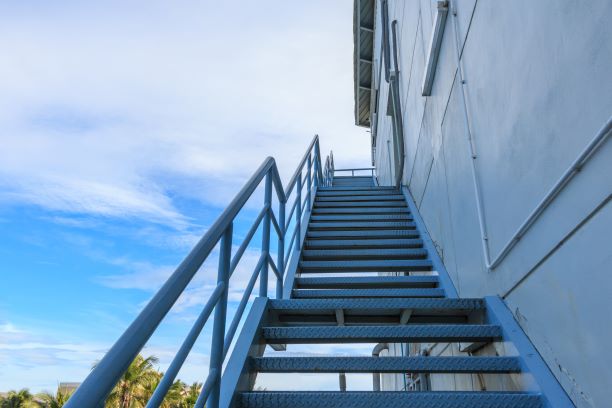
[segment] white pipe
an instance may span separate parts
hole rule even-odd
[[[521,225],[503,248],[498,255],[488,267],[492,269],[496,268],[523,236],[555,198],[569,182],[582,168],[597,149],[606,141],[608,136],[612,133],[612,117],[610,117],[604,126],[598,132],[576,159],[558,180]]]
[[[379,357],[380,353],[384,350],[389,350],[389,344],[387,343],[378,343],[374,348],[372,352],[372,356],[375,357]],[[373,374],[373,391],[380,391],[381,389],[381,384],[380,373],[376,372],[374,373]]]
[[[465,92],[465,83],[460,58],[460,46],[458,29],[456,4],[453,4],[452,11],[454,17],[453,22],[455,37],[457,67],[461,83],[465,129],[468,136],[471,159],[471,172],[475,193],[482,248],[485,261],[485,265],[488,270],[493,270],[503,261],[515,246],[550,204],[593,155],[603,144],[612,132],[612,116],[603,126],[576,159],[557,181],[504,246],[497,256],[491,261],[488,243],[488,238],[480,185],[477,175],[475,161],[477,157],[475,145],[470,129]]]
[[[471,171],[473,184],[475,192],[478,217],[481,239],[482,248],[485,259],[485,263],[489,269],[489,261],[488,239],[484,210],[482,202],[480,184],[478,180],[475,161],[477,157],[475,145],[469,124],[465,91],[465,82],[460,60],[460,47],[458,29],[456,4],[453,4],[453,21],[456,49],[456,57],[457,67],[461,88],[461,94],[463,103],[464,123],[466,133],[468,138],[471,159]]]

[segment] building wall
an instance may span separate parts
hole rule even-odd
[[[504,1],[482,0],[457,0],[457,18],[449,12],[431,97],[421,97],[421,84],[437,2],[428,0],[389,0],[389,18],[398,21],[400,84],[404,126],[405,154],[403,184],[408,185],[461,297],[477,297],[494,294],[502,295],[525,331],[578,407],[601,407],[609,405],[609,382],[612,377],[612,353],[605,353],[612,330],[612,142],[605,143],[574,178],[498,267],[491,271],[486,268],[482,250],[470,156],[456,61],[456,44],[452,18],[457,19],[469,123],[477,154],[476,171],[479,180],[491,256],[495,257],[525,219],[612,114],[612,2],[608,0],[520,0]],[[374,76],[378,89],[375,163],[380,184],[394,183],[391,119],[387,114],[388,84],[379,80],[381,57],[380,8],[377,4]]]

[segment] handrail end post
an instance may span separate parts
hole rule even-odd
[[[223,354],[227,308],[229,280],[229,273],[231,258],[231,252],[233,232],[233,221],[223,233],[220,244],[218,275],[217,281],[225,285],[221,296],[215,308],[212,341],[210,357],[210,372],[215,373],[214,384],[210,393],[206,406],[210,408],[219,408],[220,394],[220,380],[223,361]]]
[[[272,182],[271,175],[267,173],[265,181],[264,206],[269,208],[270,210],[266,212],[263,220],[262,237],[262,253],[269,257],[270,239],[270,217],[272,195]],[[267,258],[261,267],[260,282],[260,286],[259,297],[267,297],[269,261]]]

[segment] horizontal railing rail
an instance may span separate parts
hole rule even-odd
[[[334,173],[339,172],[339,173],[346,172],[350,172],[351,176],[355,176],[355,172],[370,172],[371,177],[375,177],[374,176],[375,167],[365,167],[363,168],[354,168],[338,169],[334,169]]]
[[[259,280],[259,297],[268,297],[268,272],[270,268],[276,279],[276,297],[281,298],[289,258],[301,248],[301,223],[303,211],[310,211],[312,200],[312,191],[321,185],[329,185],[333,176],[333,155],[327,158],[324,172],[321,165],[319,139],[316,134],[286,187],[283,188],[274,159],[270,157],[266,159],[156,294],[91,372],[67,403],[65,408],[101,407],[117,382],[147,342],[214,249],[219,244],[219,256],[216,286],[171,362],[146,406],[148,408],[156,408],[160,406],[203,329],[214,310],[209,372],[194,407],[218,408],[219,404],[222,367],[250,298]],[[259,228],[262,232],[261,253],[241,298],[231,322],[226,330],[228,291],[230,279]],[[234,222],[238,214],[263,181],[264,187],[264,204],[232,258],[232,245]],[[275,263],[270,250],[270,240],[273,233],[277,238],[277,258]],[[272,194],[274,189],[278,203],[278,216],[272,207]],[[285,213],[292,193],[294,198],[287,218]],[[285,246],[286,238],[290,238],[289,246]]]

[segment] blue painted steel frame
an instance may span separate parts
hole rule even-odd
[[[439,256],[436,248],[429,234],[425,224],[414,201],[408,188],[406,187],[402,187],[402,192],[405,198],[415,223],[423,241],[423,246],[427,251],[432,264],[432,268],[438,272],[439,278],[439,286],[444,289],[447,297],[452,298],[458,298],[458,293],[443,262]]]
[[[195,407],[203,407],[205,401],[208,408],[219,408],[222,365],[256,280],[260,279],[260,295],[267,296],[268,268],[272,268],[277,277],[276,295],[281,295],[283,290],[283,279],[286,274],[285,250],[292,252],[292,243],[285,249],[284,241],[287,236],[289,224],[285,224],[285,206],[295,187],[296,193],[297,219],[302,222],[302,173],[305,169],[308,175],[306,185],[310,202],[310,190],[324,180],[320,158],[319,140],[316,134],[286,188],[283,188],[274,159],[268,157],[262,164],[212,226],[200,240],[162,287],[92,371],[66,404],[66,408],[75,408],[101,406],[123,373],[135,358],[215,247],[220,242],[220,254],[217,286],[178,351],[146,408],[155,408],[159,406],[198,337],[214,307],[215,311],[212,342],[210,370]],[[226,335],[225,326],[229,279],[257,229],[263,223],[262,254],[244,294],[236,315]],[[231,253],[233,222],[238,213],[265,178],[264,207],[233,259]],[[271,222],[279,239],[277,265],[272,259],[269,252]],[[275,218],[271,206],[273,186],[279,200],[279,218]],[[298,237],[296,247],[299,251],[303,238],[298,224],[293,235]],[[328,158],[327,162],[333,167],[333,159]]]
[[[264,354],[266,343],[260,339],[261,335],[261,328],[265,321],[266,313],[268,309],[268,298],[256,298],[250,311],[236,343],[236,347],[229,360],[223,375],[221,393],[221,400],[220,407],[227,408],[231,406],[237,391],[248,391],[252,389],[255,379],[255,375],[251,373],[247,365],[250,357],[260,357]]]
[[[499,325],[502,331],[502,336],[505,341],[511,342],[516,349],[520,362],[522,371],[532,375],[535,384],[527,384],[528,391],[541,391],[546,408],[574,408],[575,406],[557,380],[545,362],[521,328],[508,308],[500,297],[496,296],[484,297],[485,303],[487,324]]]

